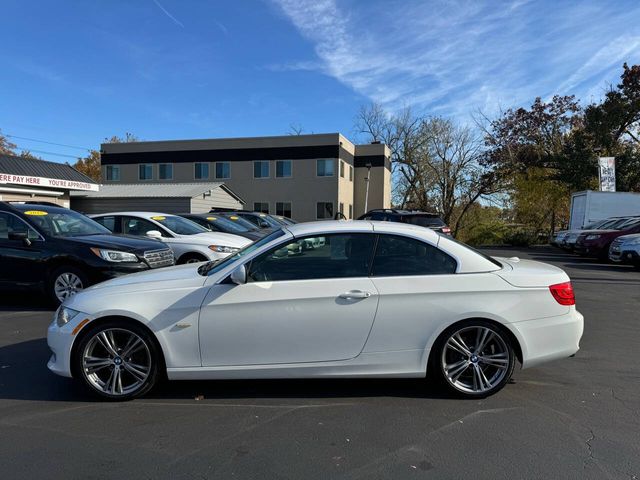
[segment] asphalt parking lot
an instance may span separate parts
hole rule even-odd
[[[166,383],[143,399],[125,403],[105,403],[86,396],[73,382],[50,374],[45,366],[49,355],[44,335],[52,313],[28,296],[1,296],[0,318],[0,461],[2,478],[241,478],[245,479],[410,478],[478,478],[482,479],[557,478],[571,479],[640,478],[640,364],[638,353],[640,334],[640,272],[621,266],[598,264],[547,247],[527,250],[485,250],[490,254],[538,259],[563,267],[573,279],[579,309],[585,316],[585,332],[578,356],[514,374],[513,383],[494,396],[480,401],[452,399],[419,380],[180,382]]]

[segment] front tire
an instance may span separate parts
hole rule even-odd
[[[70,266],[62,266],[53,271],[48,282],[48,293],[52,302],[57,305],[63,302],[68,298],[74,295],[88,286],[88,278],[86,274],[78,268]]]
[[[178,261],[177,264],[184,264],[199,263],[207,261],[208,259],[202,255],[195,253],[187,253],[183,255],[182,255]]]
[[[139,397],[147,393],[158,382],[161,362],[159,352],[155,342],[145,328],[132,322],[120,321],[110,321],[88,330],[79,342],[73,362],[74,376],[92,393],[102,398],[114,401],[124,401]]]
[[[438,339],[435,344],[430,367],[444,386],[450,391],[460,396],[468,398],[483,398],[500,391],[511,378],[515,365],[516,357],[511,340],[503,328],[499,327],[492,323],[481,320],[470,320],[455,325],[446,330]]]

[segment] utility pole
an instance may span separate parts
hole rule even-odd
[[[370,173],[372,166],[371,162],[366,164],[367,172],[367,177],[365,178],[366,186],[364,210],[365,215],[368,211],[368,201],[369,191],[370,177]]]

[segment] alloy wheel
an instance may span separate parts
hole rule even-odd
[[[82,355],[82,368],[85,376],[91,386],[100,392],[110,396],[121,396],[134,393],[144,385],[152,371],[152,357],[149,347],[143,338],[132,331],[122,328],[110,328],[96,332],[86,345]]]
[[[485,325],[480,325],[461,328],[448,337],[444,345],[441,358],[441,367],[445,378],[452,387],[461,392],[472,394],[484,394],[493,390],[503,381],[510,370],[512,359],[512,352],[507,343],[499,332]]]
[[[54,283],[54,292],[57,299],[61,302],[81,291],[84,287],[82,281],[79,276],[71,272],[64,272],[57,277]]]

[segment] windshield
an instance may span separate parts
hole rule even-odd
[[[234,214],[223,213],[222,216],[223,218],[227,219],[235,224],[239,224],[246,228],[250,231],[256,231],[261,230],[251,222]]]
[[[218,226],[221,230],[231,232],[240,232],[242,233],[255,230],[254,228],[249,228],[242,223],[234,221],[224,217],[207,216],[206,219],[208,222]]]
[[[32,222],[38,226],[48,235],[55,237],[65,237],[112,234],[108,229],[91,219],[83,215],[71,210],[49,209],[38,204],[32,208],[20,209]]]
[[[625,218],[621,218],[623,219],[617,219],[610,223],[605,226],[601,226],[600,229],[615,229],[613,230],[619,229],[624,225],[631,221],[636,219]]]
[[[263,213],[249,214],[244,214],[242,213],[238,215],[257,225],[259,224],[261,220],[265,222],[270,226],[268,227],[276,229],[282,226],[279,222],[272,218],[268,215]]]
[[[265,245],[277,238],[284,235],[284,231],[282,229],[278,229],[266,236],[248,245],[234,254],[223,259],[208,262],[202,265],[198,268],[198,272],[200,275],[207,276],[216,273],[231,263]]]
[[[150,218],[159,223],[172,232],[181,235],[192,235],[206,232],[210,232],[207,229],[185,218],[177,216],[154,216]]]
[[[584,227],[585,230],[590,230],[595,229],[606,228],[606,226],[610,223],[614,223],[615,221],[616,220],[607,219],[603,220],[597,221]]]
[[[632,219],[627,219],[627,221],[621,224],[617,225],[616,229],[622,230],[630,228],[636,226],[639,222],[640,224],[640,219],[638,218],[630,218]]]

